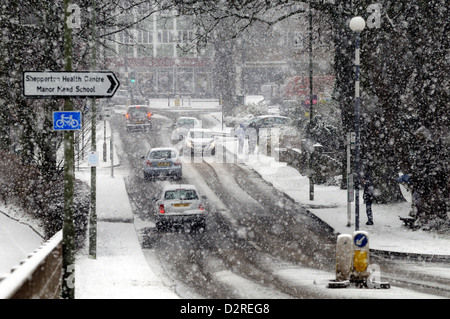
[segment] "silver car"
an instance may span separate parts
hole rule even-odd
[[[193,117],[180,117],[174,125],[174,129],[171,135],[171,139],[173,143],[179,142],[180,141],[184,139],[188,133],[189,129],[201,127],[200,121],[197,118]]]
[[[207,211],[205,201],[207,196],[200,196],[195,186],[188,184],[173,184],[165,186],[160,197],[153,200],[156,202],[156,225],[157,229],[161,229],[175,225],[187,225],[194,227],[206,228],[206,223]]]
[[[172,147],[151,148],[146,157],[144,157],[144,166],[143,171],[145,179],[154,178],[159,176],[163,177],[172,176],[177,179],[181,179],[182,175],[182,166],[181,159],[176,149]]]

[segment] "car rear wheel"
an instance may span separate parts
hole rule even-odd
[[[156,222],[156,229],[159,231],[165,230],[167,227],[168,226],[164,223],[160,221],[158,222]]]
[[[206,221],[207,220],[203,219],[199,221],[198,221],[196,225],[195,225],[197,230],[201,230],[206,231]]]

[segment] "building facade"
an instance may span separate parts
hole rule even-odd
[[[117,73],[123,89],[132,88],[134,92],[148,98],[155,97],[166,97],[170,95],[187,95],[199,97],[213,97],[213,51],[208,48],[199,53],[194,49],[189,50],[187,46],[194,36],[194,31],[188,17],[178,17],[171,12],[162,12],[145,17],[152,9],[144,5],[121,17],[123,25],[137,22],[133,28],[123,30],[112,34],[107,38],[106,62],[109,68]]]
[[[261,88],[268,85],[280,87],[285,86],[287,81],[294,76],[307,76],[309,72],[308,40],[309,36],[306,16],[293,17],[269,28],[263,24],[256,24],[246,32],[242,38],[235,40],[227,54],[232,56],[232,66],[227,64],[225,68],[215,67],[225,61],[219,61],[211,45],[199,52],[194,48],[189,48],[196,36],[194,26],[190,17],[179,15],[172,11],[159,11],[149,14],[153,10],[149,4],[144,4],[121,16],[117,29],[120,30],[120,25],[129,25],[135,22],[132,28],[128,28],[111,34],[108,38],[107,62],[109,68],[118,74],[123,88],[131,88],[134,92],[147,98],[164,97],[176,95],[189,95],[193,97],[217,98],[221,93],[216,84],[224,82],[218,80],[219,75],[223,78],[235,78],[234,82],[226,81],[233,89],[236,95],[253,95],[262,93]],[[329,41],[320,39],[315,41],[313,68],[315,75],[328,75],[333,55]],[[228,71],[228,75],[218,73]],[[318,33],[320,26],[313,32]]]

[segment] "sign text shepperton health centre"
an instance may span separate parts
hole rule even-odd
[[[53,71],[45,72],[25,71],[23,74],[23,88],[25,97],[38,98],[65,97],[112,97],[120,85],[118,80],[114,73],[109,71],[62,72]]]

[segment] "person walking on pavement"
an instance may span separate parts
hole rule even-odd
[[[241,126],[237,129],[236,133],[236,137],[237,135],[239,145],[238,149],[238,153],[241,154],[243,153],[244,144],[245,138],[245,134],[244,125],[242,124],[239,125]]]
[[[364,187],[363,198],[364,202],[366,206],[366,212],[368,220],[366,224],[367,225],[373,225],[373,218],[372,205],[374,197],[374,188],[372,180],[370,173],[366,173],[366,174],[363,180]]]
[[[249,152],[249,154],[254,154],[256,148],[257,140],[257,132],[252,122],[247,130],[248,134]]]
[[[409,216],[415,219],[417,219],[418,213],[418,209],[421,205],[420,196],[416,189],[413,186],[413,182],[414,176],[411,174],[403,174],[403,175],[397,178],[397,182],[404,184],[404,185],[411,194],[411,209],[409,213]]]

